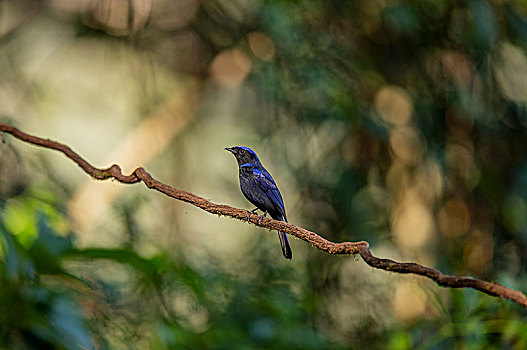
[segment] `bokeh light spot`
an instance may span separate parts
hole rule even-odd
[[[472,142],[468,141],[462,144],[456,143],[451,143],[446,146],[445,158],[448,170],[454,175],[459,177],[464,180],[467,186],[472,187],[476,185],[479,180],[474,164],[474,154]]]
[[[419,286],[416,285],[415,282],[404,281],[404,282],[397,283],[392,301],[393,308],[395,316],[402,322],[410,322],[424,315],[426,310],[427,300],[426,296]]]
[[[466,203],[461,198],[453,198],[448,200],[447,200],[443,207],[439,210],[438,217],[438,224],[440,229],[446,236],[453,237],[458,237],[466,234],[470,227],[471,219]]]
[[[374,108],[377,114],[385,121],[393,125],[399,126],[407,124],[410,120],[413,112],[412,99],[405,89],[395,86],[385,86],[377,92],[374,102]]]
[[[394,130],[390,133],[390,146],[394,156],[408,165],[414,165],[419,162],[424,152],[424,143],[420,134],[414,129],[410,127],[401,127]]]
[[[462,53],[453,50],[449,50],[444,52],[441,58],[442,69],[445,76],[458,84],[464,86],[468,86],[471,82],[471,66],[470,62],[466,56]]]
[[[521,49],[509,43],[503,43],[499,50],[494,64],[495,76],[502,93],[505,98],[517,103],[526,104],[527,102],[527,59]]]
[[[150,20],[152,25],[162,30],[176,30],[186,26],[195,16],[199,8],[199,3],[195,0],[157,0],[153,2],[152,11],[150,15]]]
[[[486,272],[490,266],[494,253],[494,243],[490,234],[479,230],[475,230],[470,233],[470,237],[464,247],[464,262],[470,269],[472,271],[479,274]]]
[[[222,52],[215,57],[211,65],[210,70],[213,79],[221,85],[228,87],[234,87],[243,82],[251,70],[252,66],[250,59],[245,53],[237,49],[227,50]]]
[[[253,32],[248,35],[248,40],[251,50],[255,56],[264,61],[269,61],[274,57],[275,51],[275,46],[272,40],[269,36],[264,33],[260,32]]]
[[[393,221],[393,233],[395,240],[400,247],[410,249],[415,249],[420,248],[430,241],[433,234],[434,228],[433,218],[429,208],[426,207],[412,191],[409,191],[400,208],[396,214]]]

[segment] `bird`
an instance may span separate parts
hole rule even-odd
[[[264,213],[260,218],[265,217],[268,213],[273,219],[287,222],[287,218],[285,208],[281,194],[271,174],[264,168],[255,152],[248,147],[242,146],[226,147],[225,149],[234,155],[238,163],[240,187],[243,194],[256,208],[250,212],[254,214],[256,210],[260,210]],[[286,232],[278,232],[279,237],[283,254],[286,259],[292,259],[292,251],[289,244]]]

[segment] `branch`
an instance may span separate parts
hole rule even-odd
[[[8,133],[22,141],[61,152],[73,161],[94,179],[103,180],[112,178],[122,183],[131,184],[142,182],[149,188],[156,190],[170,197],[186,202],[213,214],[227,216],[244,221],[248,221],[254,225],[273,230],[285,232],[307,242],[317,249],[333,254],[359,254],[368,265],[375,268],[398,273],[420,275],[431,279],[441,286],[453,288],[472,288],[492,296],[507,299],[527,308],[527,297],[522,292],[508,288],[500,284],[479,280],[474,278],[445,275],[437,269],[426,267],[416,263],[403,263],[376,257],[371,253],[368,241],[334,243],[313,232],[291,224],[267,218],[260,219],[257,214],[252,214],[247,218],[247,210],[235,208],[227,205],[213,203],[199,196],[170,186],[160,182],[154,178],[142,167],[137,168],[129,175],[123,175],[119,166],[115,164],[106,169],[99,169],[93,166],[66,145],[47,139],[41,138],[27,134],[10,125],[0,123],[0,132]]]

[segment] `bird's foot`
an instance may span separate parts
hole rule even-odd
[[[255,214],[255,212],[259,209],[257,208],[256,208],[251,211],[247,210],[247,214],[245,218],[247,222],[248,221],[249,221],[250,216],[251,214]]]
[[[267,212],[264,212],[264,214],[258,218],[258,222],[257,220],[258,225],[260,225],[263,218],[265,218],[267,214]]]

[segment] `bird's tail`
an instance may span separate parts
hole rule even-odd
[[[278,234],[280,241],[283,254],[286,259],[292,259],[292,251],[289,245],[287,234],[284,232],[278,232]]]

